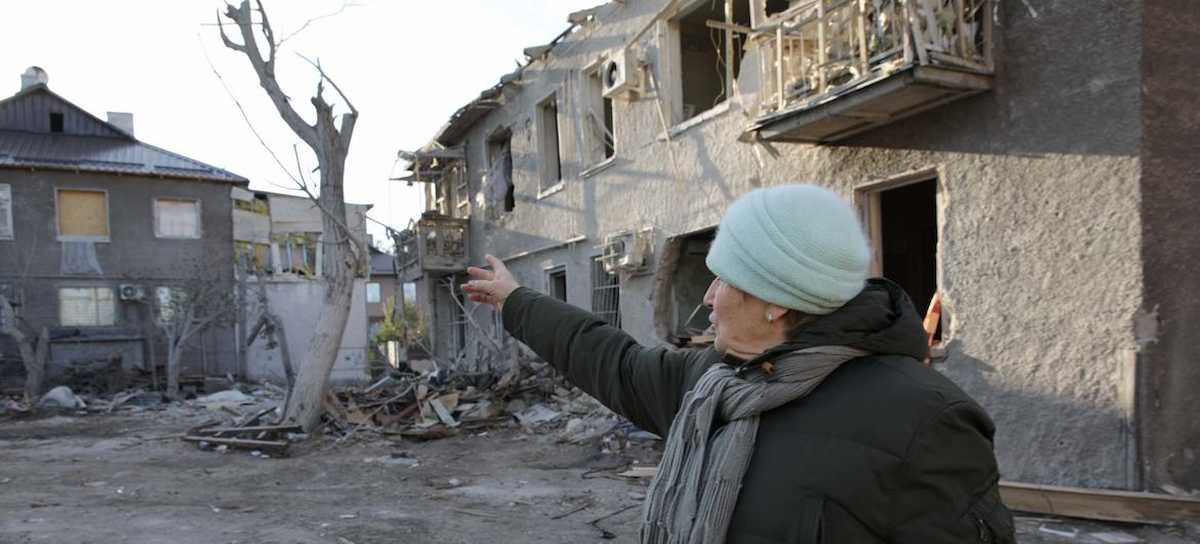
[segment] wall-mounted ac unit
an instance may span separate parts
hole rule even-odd
[[[654,236],[652,228],[634,232],[628,231],[616,233],[606,236],[602,248],[601,260],[606,271],[610,273],[624,272],[634,274],[649,271],[652,262]]]
[[[146,300],[147,293],[144,286],[132,284],[121,284],[118,289],[119,293],[119,299],[123,301],[132,302],[138,302]]]
[[[623,48],[610,53],[601,65],[601,74],[603,85],[603,96],[609,98],[626,98],[641,91],[641,73],[637,56],[628,48]]]

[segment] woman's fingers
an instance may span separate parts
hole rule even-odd
[[[495,272],[477,267],[469,267],[467,271],[471,277],[481,280],[491,280],[495,279]]]
[[[509,275],[509,273],[506,267],[502,261],[489,254],[485,256],[485,259],[495,272],[497,274]]]

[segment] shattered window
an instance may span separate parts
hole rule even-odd
[[[195,239],[201,237],[200,218],[200,202],[193,200],[171,199],[154,199],[154,210],[155,236],[159,238],[172,238]]]
[[[70,287],[58,289],[60,319],[59,320],[61,326],[112,326],[115,322],[115,307],[113,290],[108,287]]]
[[[306,232],[308,233],[292,233],[278,237],[276,244],[280,251],[281,272],[290,273],[311,276],[315,276],[318,270],[317,251],[320,233]]]
[[[557,100],[557,94],[553,94],[537,106],[537,120],[540,166],[540,181],[539,192],[543,192],[552,188],[562,180],[562,169],[559,145],[560,129],[560,124]]]
[[[685,14],[674,22],[679,54],[679,71],[682,108],[678,121],[686,120],[712,108],[727,100],[732,93],[732,79],[736,79],[739,74],[746,36],[740,32],[729,32],[723,28],[747,28],[750,24],[749,2],[735,1],[732,5],[732,20],[726,20],[725,2],[706,2],[694,10]]]
[[[585,87],[587,94],[587,108],[584,112],[589,155],[589,166],[598,164],[614,156],[615,151],[613,99],[603,96],[603,84],[602,73],[599,69],[587,74],[587,83]]]

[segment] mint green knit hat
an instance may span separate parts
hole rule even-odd
[[[707,267],[722,280],[758,298],[776,305],[814,315],[826,315],[838,309],[861,292],[868,274],[871,256],[867,240],[851,206],[836,193],[814,185],[798,184],[758,189],[744,195],[731,205],[722,220],[706,260]]]

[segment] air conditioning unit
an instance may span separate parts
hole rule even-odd
[[[602,249],[601,261],[607,273],[625,272],[635,274],[648,271],[650,267],[653,250],[653,229],[644,229],[636,232],[629,231],[611,234],[605,237]]]
[[[641,73],[638,59],[630,48],[623,48],[609,54],[601,66],[601,74],[603,85],[603,96],[609,98],[622,98],[641,92]]]
[[[130,284],[121,284],[118,289],[120,301],[137,302],[144,301],[147,295],[145,287],[140,285]]]

